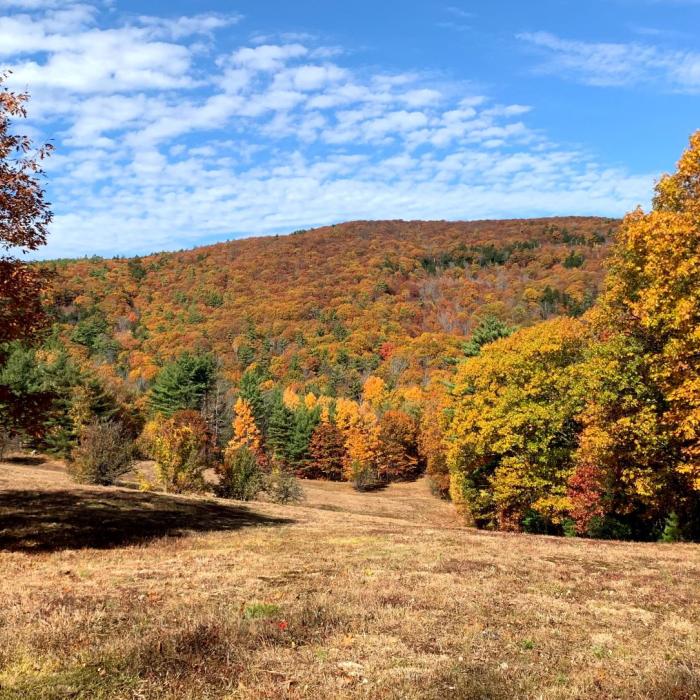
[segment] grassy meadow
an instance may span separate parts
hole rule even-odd
[[[548,698],[700,698],[700,546],[624,543],[476,531],[461,526],[450,505],[431,496],[426,480],[392,485],[380,492],[359,495],[347,484],[305,481],[306,501],[288,506],[138,492],[124,488],[80,487],[69,481],[60,464],[24,458],[0,465],[0,696],[1,700],[133,698]]]

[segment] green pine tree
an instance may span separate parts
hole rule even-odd
[[[669,543],[681,541],[682,539],[682,531],[678,514],[672,511],[666,520],[665,525],[660,538],[660,541]]]
[[[267,443],[270,447],[275,457],[282,459],[289,459],[289,449],[294,419],[294,414],[284,404],[282,398],[282,392],[278,389],[272,394],[267,429]]]
[[[308,409],[303,403],[294,413],[291,433],[289,441],[288,453],[289,461],[295,466],[302,466],[308,455],[309,444],[314,431],[320,421],[320,408],[317,406],[312,409]]]
[[[156,378],[149,397],[149,404],[153,411],[169,416],[180,410],[200,410],[206,394],[213,386],[216,376],[216,364],[214,359],[208,354],[196,355],[184,353],[173,361],[163,367]]]
[[[515,330],[515,328],[508,326],[499,319],[492,315],[488,315],[480,321],[479,325],[475,328],[469,341],[462,345],[464,353],[467,357],[479,356],[482,346],[504,337],[511,335]]]

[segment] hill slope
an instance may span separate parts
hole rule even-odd
[[[616,220],[574,217],[549,219],[461,222],[382,221],[349,223],[285,236],[239,240],[176,253],[161,253],[138,259],[56,261],[57,317],[74,349],[114,378],[135,389],[144,389],[162,362],[187,349],[214,351],[234,382],[251,362],[264,364],[273,380],[304,383],[323,393],[354,394],[368,372],[378,373],[395,385],[422,384],[433,371],[446,368],[479,318],[491,314],[512,325],[526,325],[559,313],[582,313],[596,295],[603,277],[602,263]]]

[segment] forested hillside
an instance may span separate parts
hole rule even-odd
[[[700,540],[700,131],[680,159],[677,171],[658,180],[652,211],[635,210],[622,220],[587,218],[462,222],[356,222],[283,236],[242,240],[176,253],[159,253],[141,258],[64,260],[31,265],[14,258],[1,259],[19,283],[5,286],[0,342],[0,449],[10,439],[62,456],[76,480],[108,485],[130,470],[136,456],[154,461],[156,483],[145,478],[141,486],[175,492],[214,490],[219,496],[250,500],[262,491],[282,502],[300,497],[296,477],[351,481],[361,491],[415,478],[427,470],[434,493],[451,498],[467,522],[480,527],[622,539]],[[22,184],[5,246],[40,247],[51,215],[36,180],[41,165],[31,160],[14,164],[5,179]],[[27,97],[8,94],[9,106],[16,111]]]
[[[445,368],[462,354],[460,346],[482,319],[492,316],[510,326],[523,326],[560,314],[580,315],[590,306],[599,289],[603,274],[602,263],[616,222],[610,219],[572,218],[556,219],[466,222],[355,222],[282,236],[241,240],[175,253],[161,253],[137,259],[89,259],[48,264],[57,271],[55,317],[62,338],[83,363],[97,368],[101,375],[138,394],[147,389],[162,365],[184,351],[213,352],[221,361],[226,377],[235,383],[252,363],[263,366],[271,379],[326,394],[359,398],[366,376],[376,372],[392,386],[425,385],[432,371]]]

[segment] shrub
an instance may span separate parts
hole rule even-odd
[[[275,465],[272,469],[270,473],[264,476],[263,483],[263,488],[268,499],[276,503],[289,503],[302,501],[304,497],[304,492],[294,475],[287,471],[279,465]]]
[[[219,482],[215,492],[221,497],[247,501],[255,499],[263,485],[262,473],[259,467],[254,453],[246,447],[241,447],[235,450],[227,451],[222,465],[217,469],[219,476]]]
[[[669,543],[681,541],[682,539],[682,532],[678,515],[674,512],[672,512],[665,521],[665,525],[660,538],[660,541]]]
[[[121,476],[130,470],[134,459],[134,444],[129,433],[121,423],[112,421],[103,422],[95,421],[86,425],[81,429],[78,445],[73,449],[71,458],[68,463],[68,470],[73,479],[81,483],[105,485],[113,484]]]
[[[144,430],[142,443],[156,462],[159,479],[165,491],[177,493],[188,491],[201,491],[204,487],[203,473],[212,459],[214,447],[210,432],[200,413],[188,410],[175,412],[170,418],[158,417],[149,423]]]
[[[351,464],[350,475],[350,480],[354,488],[358,491],[370,491],[378,488],[383,484],[380,480],[375,465],[364,462],[355,461]]]

